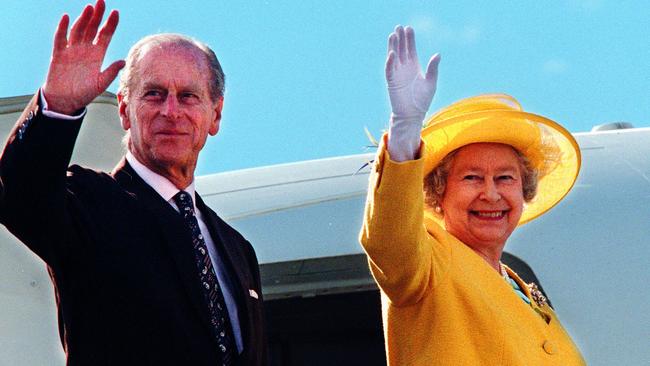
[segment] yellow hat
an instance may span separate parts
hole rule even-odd
[[[488,94],[469,98],[456,102],[434,114],[425,125],[421,135],[424,142],[424,173],[426,177],[448,153],[468,144],[490,142],[510,145],[526,156],[539,172],[537,194],[532,201],[525,203],[524,210],[519,222],[520,225],[536,218],[554,206],[569,192],[578,176],[581,160],[578,144],[570,133],[556,122],[541,116],[525,112],[515,98],[504,94]]]

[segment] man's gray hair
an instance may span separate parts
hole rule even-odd
[[[206,58],[210,74],[210,95],[212,100],[216,101],[223,96],[225,87],[225,76],[216,55],[212,49],[204,43],[188,36],[171,33],[162,33],[144,37],[131,47],[126,59],[126,64],[121,74],[118,91],[118,93],[128,100],[129,94],[129,89],[132,85],[133,79],[138,74],[137,66],[139,61],[144,53],[152,48],[171,45],[201,52]]]

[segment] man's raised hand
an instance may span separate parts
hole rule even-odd
[[[113,63],[102,72],[101,68],[107,49],[118,23],[118,12],[113,10],[101,28],[99,28],[105,9],[105,4],[103,0],[97,0],[96,6],[87,5],[72,26],[68,36],[69,15],[63,14],[55,33],[52,57],[43,91],[47,101],[49,110],[56,112],[70,115],[83,108],[104,91],[116,77],[120,69],[124,67],[125,62],[121,59]]]

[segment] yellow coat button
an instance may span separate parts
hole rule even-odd
[[[552,341],[546,340],[543,344],[543,348],[546,353],[550,355],[552,355],[556,353],[557,351],[556,347]]]

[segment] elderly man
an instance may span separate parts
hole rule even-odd
[[[215,54],[206,45],[184,36],[163,34],[146,37],[132,48],[126,61],[117,61],[101,72],[102,61],[119,19],[114,10],[100,28],[105,6],[103,0],[98,0],[95,6],[87,6],[68,32],[69,18],[64,14],[55,33],[53,53],[46,82],[24,111],[9,138],[0,161],[0,177],[4,192],[0,208],[0,222],[46,262],[55,286],[61,337],[70,365],[266,365],[267,347],[263,327],[262,294],[256,256],[250,244],[208,208],[194,191],[194,172],[199,154],[208,136],[217,134],[223,103],[224,76]],[[104,91],[124,67],[118,94],[120,120],[125,131],[128,150],[122,162],[109,174],[68,164],[87,104]]]

